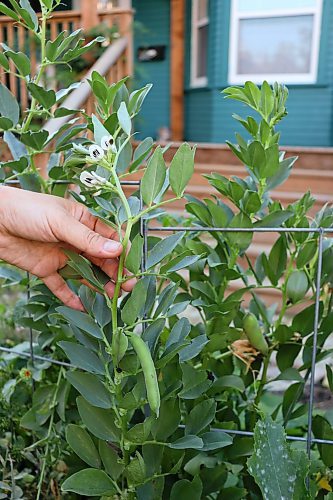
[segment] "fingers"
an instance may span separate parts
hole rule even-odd
[[[75,247],[80,251],[95,257],[104,258],[115,258],[121,255],[123,247],[119,242],[102,235],[78,221],[73,216],[67,216],[62,223],[62,229],[57,231],[57,237],[62,241]]]
[[[45,284],[55,296],[67,306],[80,311],[84,311],[84,308],[79,298],[69,287],[64,280],[57,272],[46,277],[42,278],[42,280]]]

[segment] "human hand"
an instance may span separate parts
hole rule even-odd
[[[118,270],[118,258],[124,249],[118,239],[118,234],[110,227],[92,215],[85,206],[76,202],[49,195],[42,194],[9,187],[0,187],[0,259],[38,276],[52,292],[57,297],[66,305],[78,310],[84,310],[79,298],[68,286],[58,271],[66,265],[68,259],[63,250],[71,249],[81,254],[103,270],[111,279],[104,287],[109,297],[113,296]],[[122,284],[123,291],[131,291],[136,281],[133,277]]]

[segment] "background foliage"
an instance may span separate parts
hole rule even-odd
[[[304,228],[331,227],[333,220],[332,208],[325,207],[315,215],[310,211],[314,201],[309,193],[287,208],[270,198],[271,190],[286,180],[296,160],[279,151],[279,134],[274,128],[286,114],[287,89],[281,85],[269,86],[265,81],[260,88],[248,81],[244,86],[225,89],[225,97],[243,102],[252,115],[234,118],[244,126],[244,136],[236,135],[236,144],[228,144],[247,169],[247,179],[227,178],[213,172],[208,178],[216,193],[204,202],[186,195],[187,219],[172,221],[199,230],[148,237],[146,267],[142,267],[144,244],[140,225],[141,219],[169,224],[172,217],[164,212],[169,201],[182,198],[194,168],[195,149],[183,143],[168,166],[165,161],[166,148],[154,146],[151,137],[132,147],[132,124],[151,86],[130,92],[125,79],[109,86],[101,75],[93,73],[90,83],[96,102],[96,114],[91,116],[62,108],[60,103],[71,87],[58,93],[38,85],[47,67],[56,63],[69,63],[86,52],[97,40],[84,44],[81,33],[61,34],[54,40],[46,40],[46,22],[58,1],[42,0],[42,19],[38,19],[26,1],[11,2],[11,10],[0,3],[0,10],[28,28],[40,39],[42,59],[37,75],[30,75],[30,63],[25,55],[3,46],[0,63],[8,72],[10,59],[25,82],[31,97],[31,107],[22,113],[10,90],[0,84],[0,126],[13,160],[1,164],[1,181],[18,180],[22,188],[62,196],[72,196],[119,232],[124,248],[119,267],[120,284],[128,241],[133,242],[125,266],[140,279],[132,292],[121,298],[118,284],[112,301],[104,294],[105,275],[83,257],[71,252],[63,274],[80,297],[86,312],[77,312],[61,305],[39,281],[32,279],[29,296],[16,297],[11,311],[3,311],[3,322],[15,329],[18,336],[31,327],[35,333],[34,353],[72,364],[68,368],[36,359],[33,364],[12,352],[1,355],[0,451],[3,468],[0,485],[1,498],[77,498],[81,496],[104,498],[172,499],[273,498],[297,499],[330,497],[333,459],[333,448],[327,445],[313,446],[310,461],[299,443],[287,443],[285,433],[298,437],[306,435],[308,407],[304,393],[310,372],[314,318],[314,289],[318,251],[318,233],[278,233],[269,253],[262,252],[254,262],[249,250],[253,241],[253,227]],[[332,294],[332,240],[325,236],[317,362],[327,359],[332,352],[325,344],[333,329]],[[332,439],[332,413],[316,410],[313,425],[314,437]],[[27,286],[27,277],[5,266],[0,269],[4,286]],[[51,137],[40,124],[46,117],[75,115]],[[120,182],[138,170],[142,175],[141,190],[129,195]],[[49,152],[48,179],[42,176],[37,164],[40,152]],[[249,232],[204,232],[207,227],[244,228]],[[30,347],[25,337],[12,350],[27,353]],[[287,381],[286,391],[272,392],[275,382]],[[275,290],[275,304],[267,303],[264,290]],[[268,368],[274,358],[279,374],[270,379]],[[238,430],[254,431],[254,437],[233,434]],[[327,366],[327,379],[332,390],[332,370]],[[80,284],[82,276],[98,293]],[[305,488],[308,474],[310,491]]]

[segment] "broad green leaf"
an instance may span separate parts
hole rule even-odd
[[[317,414],[313,419],[313,432],[314,436],[318,439],[333,440],[333,430],[328,420],[323,417]],[[322,460],[327,467],[333,467],[333,448],[331,445],[323,444],[317,444],[320,456]]]
[[[129,484],[135,486],[143,484],[146,478],[146,469],[145,464],[143,458],[137,450],[136,454],[136,458],[132,459],[126,468],[126,474]]]
[[[220,449],[230,445],[233,443],[233,438],[228,434],[218,429],[204,433],[201,437],[203,441],[204,445],[203,447],[203,451],[208,451]]]
[[[46,90],[42,87],[34,83],[29,83],[28,88],[33,98],[35,98],[37,101],[44,109],[49,110],[56,102],[56,95],[54,91],[52,90]]]
[[[159,241],[152,249],[148,254],[147,265],[147,269],[148,269],[154,266],[162,260],[173,251],[185,235],[185,232],[179,232],[170,236]]]
[[[0,113],[3,117],[8,119],[12,122],[15,127],[19,121],[20,111],[19,105],[13,94],[0,82]]]
[[[251,243],[254,234],[250,231],[244,232],[240,232],[234,231],[236,232],[229,232],[225,234],[229,242],[235,247],[242,251],[247,249]],[[235,215],[231,221],[228,227],[233,228],[252,228],[253,226],[251,221],[249,217],[242,213],[238,213],[240,214]]]
[[[140,270],[143,251],[143,245],[144,241],[142,236],[138,233],[133,240],[130,250],[126,258],[126,267],[131,273],[138,274]]]
[[[192,339],[190,344],[182,349],[179,355],[180,362],[183,362],[188,361],[192,359],[198,355],[203,349],[205,345],[209,342],[209,340],[206,335],[207,334],[202,334]]]
[[[144,331],[142,335],[143,340],[146,342],[151,352],[154,353],[158,339],[162,332],[164,328],[165,324],[165,319],[163,318],[159,318],[151,323]]]
[[[137,169],[146,158],[149,154],[152,149],[153,145],[153,140],[151,137],[147,137],[141,142],[140,143],[135,150],[133,156],[133,161],[130,167],[131,172]]]
[[[156,440],[164,441],[172,435],[178,428],[181,421],[181,414],[179,404],[179,400],[176,398],[170,398],[172,399],[162,400],[160,410],[160,414],[153,424],[152,429],[152,434]]]
[[[132,125],[130,116],[128,112],[127,107],[125,102],[121,102],[121,103],[117,112],[119,123],[124,132],[130,137]]]
[[[21,10],[20,8],[20,13],[23,18],[30,28],[36,31],[37,31],[38,27],[38,19],[36,14],[31,5],[29,0],[20,0],[20,4],[22,8]]]
[[[110,478],[104,471],[92,468],[90,469],[83,469],[66,479],[62,485],[62,491],[66,492],[68,491],[76,493],[80,495],[89,496],[101,496],[103,495],[110,496],[116,493],[116,491]]]
[[[182,479],[176,482],[171,489],[170,500],[200,500],[202,497],[202,484],[200,479],[197,475],[192,482],[186,479]]]
[[[151,89],[152,88],[152,84],[148,84],[144,86],[144,87],[134,91],[130,94],[129,100],[129,104],[128,108],[130,113],[133,114],[131,113],[137,114],[140,110],[145,98]]]
[[[106,441],[100,440],[99,443],[99,454],[103,463],[105,470],[112,478],[112,479],[117,480],[123,471],[125,466],[121,463],[119,463],[119,458],[118,454]]]
[[[161,272],[162,274],[167,273],[172,273],[186,268],[190,266],[199,260],[203,256],[199,255],[187,255],[181,254],[173,259],[168,263],[163,266],[162,265]]]
[[[103,328],[111,322],[111,311],[109,306],[108,305],[104,296],[100,294],[96,294],[93,306],[93,313],[99,325]]]
[[[172,190],[177,197],[182,196],[183,192],[192,176],[194,172],[194,155],[195,151],[186,143],[183,143],[180,147],[174,156],[171,162],[169,169],[169,175],[170,185]]]
[[[290,449],[286,440],[286,436],[282,425],[274,422],[271,418],[267,416],[263,420],[259,420],[255,428],[254,435],[254,452],[252,456],[248,461],[248,468],[250,473],[254,478],[261,490],[262,494],[266,500],[276,500],[276,498],[297,499],[307,499],[308,495],[306,490],[305,481],[308,471],[309,465],[309,461],[304,452]]]
[[[142,195],[143,200],[147,206],[151,206],[153,202],[163,187],[166,175],[166,168],[162,152],[160,145],[154,152],[148,162],[147,167],[142,179],[140,191]]]
[[[76,400],[79,413],[83,422],[89,431],[95,436],[106,441],[117,442],[119,441],[120,432],[119,428],[115,424],[115,415],[113,411],[95,407],[90,404],[80,395]]]
[[[203,448],[203,440],[199,437],[194,435],[186,434],[188,435],[184,436],[173,442],[168,444],[169,447],[175,449],[196,449],[198,450]]]
[[[211,423],[215,416],[216,408],[216,402],[212,399],[208,399],[201,402],[194,406],[186,418],[186,434],[198,434],[206,427]]]
[[[148,277],[144,277],[137,282],[129,298],[126,302],[121,312],[121,316],[123,321],[128,325],[133,325],[135,321],[138,317],[141,317],[144,311],[144,306],[146,302],[148,288],[149,282]]]
[[[65,306],[61,306],[56,309],[58,313],[62,314],[69,323],[74,325],[96,338],[102,339],[103,335],[99,327],[91,317],[87,314],[80,311],[77,311]]]
[[[65,351],[71,363],[75,366],[91,373],[95,373],[97,374],[104,375],[105,372],[103,364],[96,354],[89,349],[76,343],[66,341],[62,341],[57,344]]]
[[[100,468],[101,463],[99,455],[94,443],[92,439],[86,430],[79,426],[74,424],[69,424],[66,429],[66,439],[68,443],[75,453],[85,462],[92,467],[96,468]]]
[[[70,371],[65,374],[67,379],[88,402],[94,406],[101,408],[108,409],[112,407],[111,397],[110,393],[99,379],[94,375],[89,373],[85,373],[76,371]]]
[[[29,75],[31,70],[30,65],[30,60],[27,55],[21,52],[15,52],[11,50],[5,50],[5,52],[6,56],[10,58],[13,61],[19,72],[22,76],[26,76]]]
[[[37,151],[42,151],[45,144],[48,138],[49,133],[45,130],[43,130],[36,132],[32,132],[30,131],[21,135],[21,139],[22,143],[36,150]]]
[[[261,220],[256,222],[254,225],[256,227],[281,227],[285,221],[289,219],[293,214],[291,211],[285,210],[282,211],[278,210],[266,216]]]
[[[265,167],[266,163],[266,158],[265,151],[262,145],[259,141],[253,141],[248,147],[248,165],[256,174],[259,179],[262,177],[262,173]]]
[[[109,132],[108,131],[95,115],[93,113],[92,117],[92,121],[94,132],[94,138],[95,142],[99,145],[101,145],[101,141],[104,136],[109,136]]]

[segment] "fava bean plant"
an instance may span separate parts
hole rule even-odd
[[[246,135],[236,134],[237,143],[228,145],[244,165],[245,178],[228,179],[217,173],[206,176],[216,191],[209,199],[199,200],[185,193],[194,169],[195,148],[183,143],[174,154],[148,137],[134,147],[134,121],[151,86],[132,91],[126,78],[110,86],[102,76],[93,72],[89,83],[97,106],[92,117],[81,110],[65,110],[60,103],[71,88],[56,93],[41,86],[48,65],[68,63],[89,49],[80,32],[59,34],[55,40],[47,40],[47,21],[58,1],[41,0],[41,18],[35,15],[27,0],[10,0],[11,8],[0,3],[0,10],[40,38],[42,60],[36,75],[31,75],[28,56],[3,45],[0,63],[8,73],[12,62],[26,85],[31,98],[30,107],[22,112],[16,99],[4,85],[0,85],[0,128],[13,159],[1,164],[1,181],[18,181],[22,188],[75,199],[117,232],[123,245],[112,300],[105,292],[106,275],[83,256],[67,250],[68,262],[61,274],[80,297],[85,313],[62,306],[40,281],[30,278],[27,298],[21,294],[10,314],[4,311],[3,322],[16,329],[16,336],[27,336],[27,329],[34,329],[34,359],[24,360],[31,347],[27,340],[7,345],[9,352],[1,355],[0,459],[2,464],[0,497],[42,499],[96,497],[106,499],[280,499],[332,498],[333,447],[326,444],[312,447],[310,458],[304,453],[304,442],[288,444],[285,433],[304,438],[307,427],[306,385],[309,378],[313,338],[315,281],[318,252],[318,232],[277,232],[272,248],[254,259],[251,250],[254,227],[312,228],[333,226],[333,210],[326,206],[318,213],[309,212],[315,202],[309,193],[287,207],[271,199],[271,190],[286,181],[296,160],[279,151],[279,133],[274,129],[286,114],[287,89],[280,84],[256,86],[251,82],[224,90],[225,96],[248,107],[252,116],[234,116]],[[325,344],[333,329],[332,294],[332,241],[327,234],[324,245],[317,361],[325,362],[332,352]],[[332,412],[315,408],[312,433],[318,438],[333,439]],[[0,272],[5,285],[26,287],[29,280],[18,271],[2,265]],[[177,217],[165,211],[169,203],[185,197],[188,217]],[[51,136],[43,126],[46,119],[68,115],[71,119]],[[171,224],[184,230],[158,235],[144,230],[144,226]],[[138,280],[132,292],[121,296],[121,287],[131,272]],[[249,232],[208,232],[208,228],[245,228]],[[40,154],[48,154],[47,177],[41,174]],[[327,382],[333,391],[333,374],[327,365]],[[287,382],[287,388],[273,392],[276,383]],[[141,179],[140,185],[128,185],[135,175]],[[271,360],[276,364],[277,374],[269,374]],[[236,431],[254,431],[254,435],[238,435]],[[273,304],[267,300],[269,290],[275,298]]]

